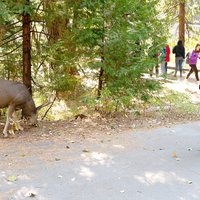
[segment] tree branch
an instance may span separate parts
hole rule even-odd
[[[43,1],[41,1],[36,9],[36,14],[40,9],[40,7],[43,3]]]
[[[35,80],[31,77],[31,79],[35,85],[41,89],[45,87],[44,86],[37,84]]]
[[[49,36],[49,34],[44,32],[40,32],[36,30],[32,30],[31,33],[34,33],[43,34],[47,36]]]
[[[14,35],[20,32],[21,31],[23,30],[21,29],[13,33],[5,38],[3,38],[3,42],[4,41],[10,38]]]
[[[12,62],[16,62],[17,63],[19,61],[7,60],[9,59],[3,60],[0,59],[0,62],[6,62],[7,61]],[[2,55],[2,57],[3,57],[3,56]]]
[[[21,20],[19,20],[19,21],[11,23],[12,24],[8,24],[0,25],[0,27],[6,27],[4,26],[8,27],[13,26],[21,22]]]
[[[11,42],[17,39],[22,37],[22,35],[19,36],[5,42],[1,44],[0,43],[0,47],[1,47],[9,43],[10,42]]]
[[[57,95],[56,95],[53,100],[51,104],[47,110],[42,118],[43,121],[49,111],[52,107],[57,97]]]
[[[42,61],[37,68],[36,75],[38,71],[45,61],[48,56],[49,55],[45,56],[45,57]]]
[[[45,23],[45,21],[35,20],[34,19],[30,21],[33,23]]]
[[[4,54],[5,55],[0,55],[0,57],[3,57],[12,53],[16,50],[22,46],[23,45],[20,45],[16,47],[16,48],[9,52]]]

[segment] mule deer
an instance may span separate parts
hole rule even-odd
[[[4,127],[3,132],[4,137],[8,137],[8,128],[10,123],[14,116],[16,110],[21,109],[22,111],[22,116],[28,120],[31,125],[36,125],[37,123],[37,116],[38,110],[45,106],[46,105],[42,105],[38,107],[36,107],[34,102],[27,88],[24,84],[18,82],[7,80],[0,79],[0,108],[4,108],[8,107],[6,123]]]

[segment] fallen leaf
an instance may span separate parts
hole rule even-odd
[[[90,151],[86,149],[85,149],[83,150],[82,151],[82,152],[87,153],[91,152]]]
[[[34,193],[29,193],[29,197],[35,197],[37,195]]]
[[[172,153],[172,157],[177,158],[177,155],[175,151]]]
[[[10,176],[6,179],[11,182],[15,182],[17,179],[17,177],[15,176]]]

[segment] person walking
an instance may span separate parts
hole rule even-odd
[[[160,53],[159,60],[160,60],[161,70],[161,75],[165,75],[166,73],[165,67],[166,55],[166,48],[163,48]]]
[[[200,49],[200,44],[198,44],[194,47],[196,48],[190,52],[189,53],[188,58],[189,56],[189,66],[191,67],[189,72],[186,77],[187,80],[193,72],[195,73],[195,77],[199,85],[199,90],[200,88],[199,78],[198,74],[197,63],[199,57]]]
[[[172,51],[174,55],[175,53],[175,59],[176,67],[174,76],[176,77],[177,76],[177,72],[179,69],[180,73],[180,77],[182,77],[183,64],[185,57],[185,47],[183,45],[182,41],[180,40],[178,41],[176,47],[175,45]]]
[[[159,65],[158,58],[160,54],[161,53],[156,53],[158,54],[154,54],[153,57],[153,62],[154,60],[152,68],[150,70],[150,77],[154,76],[153,75],[154,67],[155,69],[155,73],[157,78],[159,74]]]
[[[170,54],[171,52],[170,47],[167,43],[166,48],[166,53],[165,66],[165,72],[167,75],[167,69],[168,65],[167,67],[169,60],[170,62]]]

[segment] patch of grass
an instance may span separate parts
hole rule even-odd
[[[199,108],[200,106],[196,104],[193,104],[190,98],[187,94],[185,94],[170,90],[162,90],[164,91],[157,96],[154,96],[149,103],[151,107],[152,106],[159,106],[161,111],[165,112],[166,108],[165,110],[166,107],[170,107],[170,110],[178,112],[180,112],[180,114],[192,114],[196,115],[199,114]]]

